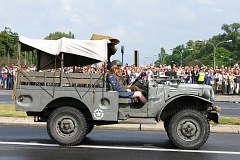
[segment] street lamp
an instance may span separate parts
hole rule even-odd
[[[177,65],[177,62],[175,61],[171,61],[173,65],[174,64]]]
[[[194,49],[188,49],[184,51],[185,50],[181,51],[174,48],[170,48],[170,50],[176,51],[180,53],[181,57],[181,67],[182,65],[182,54],[186,51],[192,51]]]
[[[144,62],[144,68],[145,66],[145,61],[142,59],[138,59]]]
[[[153,58],[146,56],[144,57],[147,58],[148,58],[152,60],[152,65],[154,65],[153,62],[154,62],[154,58]],[[157,56],[157,54],[154,54],[154,56]]]
[[[216,50],[218,46],[219,45],[223,43],[229,43],[233,41],[231,40],[226,40],[228,41],[224,41],[217,43],[215,46],[212,42],[208,41],[205,43],[209,43],[213,46],[214,50],[214,70],[216,66],[215,53],[216,55]],[[203,40],[199,40],[199,42],[203,42]]]
[[[199,67],[202,68],[203,67],[204,69],[205,65],[202,63],[203,62],[196,59],[195,61],[200,63],[198,64],[197,62],[197,65],[201,64],[200,65]]]
[[[223,58],[228,59],[228,66],[230,64],[231,67],[231,61],[234,59],[226,57],[221,55],[220,57]]]
[[[8,65],[9,67],[9,62],[10,50],[12,47],[13,46],[9,47],[8,50]],[[15,45],[14,44],[13,48],[15,48],[17,46]]]
[[[19,34],[15,33],[12,32],[10,27],[5,27],[5,32],[10,35],[14,37],[14,42],[16,43],[18,40],[18,35]],[[8,48],[8,56],[7,54],[8,60],[8,66],[9,64],[9,58],[10,54],[9,53],[12,46]],[[16,44],[12,47],[14,47],[18,44]]]
[[[9,53],[11,48],[17,46],[15,45],[8,48],[8,56],[7,54],[8,60],[8,67],[9,65],[9,59],[10,53]]]
[[[8,53],[7,57],[8,63],[7,63],[9,67],[9,51],[11,48],[12,47],[9,47],[8,52]]]
[[[152,65],[153,63],[153,58],[146,56],[144,57],[147,58],[148,58],[152,60]]]

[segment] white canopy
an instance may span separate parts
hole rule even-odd
[[[62,38],[58,40],[41,40],[31,39],[21,36],[19,38],[19,42],[21,46],[20,52],[25,51],[33,51],[33,49],[36,49],[38,54],[37,58],[38,60],[38,66],[37,64],[38,69],[44,69],[49,68],[60,67],[60,61],[61,57],[60,54],[64,53],[64,66],[78,66],[78,65],[82,66],[95,63],[98,62],[107,62],[109,57],[108,54],[108,43],[111,43],[111,41],[106,39],[98,40],[79,40],[66,38]]]

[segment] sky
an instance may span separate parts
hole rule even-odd
[[[154,60],[156,60],[161,48],[165,49],[167,54],[173,53],[170,49],[182,44],[185,45],[190,40],[195,41],[201,39],[206,40],[215,35],[222,34],[221,26],[224,24],[240,23],[240,0],[1,0],[0,19],[0,31],[4,31],[5,27],[10,27],[13,32],[17,32],[19,35],[34,39],[43,39],[50,34],[58,31],[67,33],[71,32],[75,35],[75,39],[89,40],[93,34],[98,34],[107,35],[120,40],[120,44],[117,45],[118,50],[112,58],[122,60],[121,45],[126,49],[123,55],[124,59],[124,63],[134,64],[134,50],[139,50],[140,63],[150,63]]]

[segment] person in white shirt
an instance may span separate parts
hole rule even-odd
[[[152,72],[150,67],[149,66],[146,72],[147,76],[147,80],[149,81],[152,80],[153,74],[153,72]]]

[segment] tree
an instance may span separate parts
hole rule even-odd
[[[222,27],[222,28],[225,32],[225,33],[229,38],[230,39],[232,40],[232,44],[230,50],[231,52],[232,50],[232,58],[239,60],[240,58],[240,23],[234,23],[229,25],[225,24]]]
[[[50,40],[56,40],[60,39],[64,37],[74,39],[74,33],[73,35],[70,31],[68,34],[63,32],[54,32],[56,33],[51,33],[43,39]]]
[[[5,30],[0,32],[0,57],[8,56],[8,53],[10,57],[16,56],[17,52],[17,45],[18,39],[18,35],[17,33],[13,33],[9,27],[5,27]]]
[[[222,24],[224,25],[220,28],[226,32],[224,33],[228,35],[234,32],[238,32],[239,34],[240,30],[240,23],[234,23],[229,25],[225,24]]]
[[[187,44],[186,48],[184,45],[178,45],[175,49],[175,53],[173,50],[173,54],[168,56],[167,60],[169,64],[173,61],[177,63],[180,63],[180,52],[182,52],[182,56],[183,60],[182,61],[184,65],[192,65],[197,62],[196,61],[196,60],[200,61],[209,67],[213,67],[214,48],[209,42],[210,42],[215,45],[221,42],[231,40],[233,41],[230,43],[220,43],[222,44],[217,47],[215,58],[216,58],[216,65],[233,65],[237,63],[240,63],[240,23],[234,23],[229,25],[227,24],[223,24],[221,29],[225,32],[223,34],[215,35],[211,38],[204,42],[208,42],[208,43],[199,42],[198,40],[194,42],[194,41],[190,40],[185,44]],[[188,53],[187,49],[192,47],[193,51],[189,52]],[[221,58],[224,57],[226,58]]]
[[[166,56],[166,52],[164,48],[162,47],[160,52],[158,56],[160,61],[160,64],[164,64],[166,62],[164,60]]]

